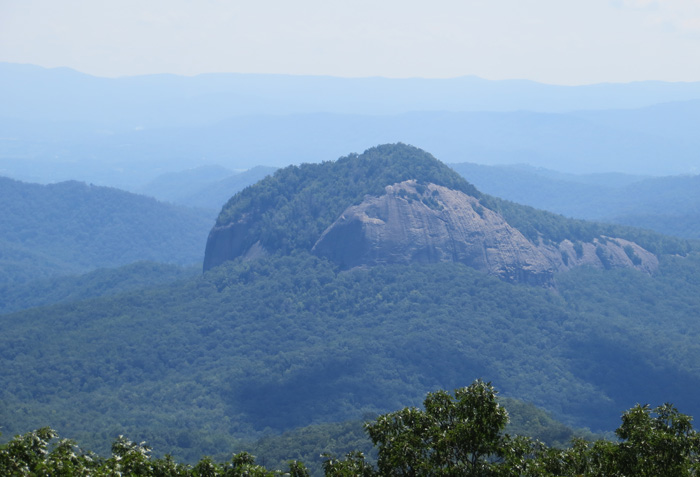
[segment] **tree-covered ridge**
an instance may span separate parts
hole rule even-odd
[[[84,272],[98,268],[122,266],[142,260],[188,265],[202,261],[202,244],[212,223],[207,214],[197,210],[159,202],[154,199],[111,188],[91,185],[74,181],[45,185],[27,183],[0,177],[0,279],[0,283],[14,285],[53,275]]]
[[[441,390],[429,393],[420,408],[408,407],[380,416],[364,424],[364,428],[376,448],[376,465],[359,450],[348,451],[343,458],[323,452],[323,474],[327,477],[385,477],[396,476],[419,477],[448,476],[463,477],[568,477],[586,476],[691,477],[700,474],[700,435],[693,429],[691,417],[681,413],[670,403],[653,408],[647,405],[636,405],[622,415],[622,422],[616,431],[619,441],[572,439],[570,447],[554,448],[529,437],[505,433],[510,413],[498,402],[494,386],[479,379],[467,387],[455,389],[452,393]],[[0,472],[4,475],[91,475],[100,476],[127,475],[151,477],[186,476],[274,477],[278,476],[311,477],[310,469],[297,459],[287,459],[285,471],[260,465],[252,454],[240,451],[227,462],[219,463],[205,456],[194,465],[176,463],[169,454],[162,458],[152,458],[150,449],[145,442],[136,443],[120,435],[111,445],[111,457],[102,457],[81,448],[74,441],[58,438],[58,434],[50,428],[43,428],[15,438],[0,448]]]
[[[588,242],[603,235],[628,239],[655,253],[685,254],[694,247],[688,241],[630,228],[569,219],[559,215],[524,206],[483,194],[457,173],[425,151],[403,144],[389,144],[371,148],[360,155],[354,154],[329,162],[287,167],[233,196],[222,209],[217,221],[217,228],[236,223],[245,223],[244,237],[235,239],[243,242],[241,249],[246,250],[258,241],[269,252],[289,253],[293,250],[310,250],[326,228],[334,222],[347,207],[360,203],[366,195],[378,196],[383,194],[386,186],[413,179],[423,183],[432,183],[463,192],[480,199],[482,205],[502,214],[506,221],[535,243],[541,240],[558,243],[565,239],[575,242]]]
[[[690,239],[700,239],[700,175],[681,175],[661,177],[648,177],[617,173],[572,175],[524,165],[498,166],[489,166],[470,163],[460,163],[449,165],[484,193],[522,204],[572,217],[587,220],[609,222],[653,230],[659,233]]]

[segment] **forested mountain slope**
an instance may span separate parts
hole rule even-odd
[[[344,271],[329,262],[302,252],[219,266],[197,279],[164,287],[0,316],[0,350],[3,434],[10,435],[46,425],[82,441],[108,443],[119,433],[148,442],[162,451],[189,457],[227,452],[240,439],[316,423],[337,421],[420,403],[426,392],[438,388],[455,389],[480,376],[493,381],[507,395],[531,401],[571,424],[610,431],[617,426],[620,413],[638,402],[672,402],[690,415],[700,415],[696,392],[700,384],[697,312],[700,306],[700,259],[663,256],[658,274],[651,276],[632,270],[575,269],[557,277],[557,292],[504,282],[461,264],[393,265]]]
[[[197,210],[161,203],[153,199],[111,188],[94,186],[74,181],[47,185],[31,184],[0,177],[0,245],[0,284],[20,283],[57,274],[78,273],[101,267],[114,267],[142,260],[148,260],[185,265],[200,262],[202,258],[202,244],[211,225],[206,213]]]
[[[0,284],[0,314],[8,313],[30,308],[68,302],[75,302],[91,298],[106,296],[152,287],[183,279],[190,278],[199,272],[199,266],[183,268],[173,265],[142,261],[112,269],[99,269],[80,275],[63,275],[50,278],[34,280],[24,283],[10,283]]]

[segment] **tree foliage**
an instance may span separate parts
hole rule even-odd
[[[508,414],[496,399],[496,392],[491,384],[478,380],[468,387],[455,390],[454,395],[444,391],[431,392],[424,401],[424,410],[408,408],[380,417],[373,423],[367,424],[367,432],[379,451],[378,466],[382,475],[428,475],[433,472],[445,475],[483,475],[492,465],[492,461],[501,454],[504,444],[502,433],[508,421]]]
[[[162,458],[152,458],[151,449],[144,442],[136,443],[123,436],[119,436],[112,445],[110,457],[102,457],[90,452],[83,451],[74,441],[58,438],[58,434],[50,428],[41,429],[18,436],[5,445],[0,446],[0,476],[63,476],[67,477],[88,476],[105,477],[109,476],[158,477],[273,477],[277,476],[308,477],[309,473],[302,462],[290,461],[287,472],[269,470],[255,462],[255,457],[246,452],[236,454],[227,462],[219,464],[206,455],[194,465],[176,463],[169,454]]]

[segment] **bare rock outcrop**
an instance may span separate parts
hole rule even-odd
[[[259,240],[251,245],[246,242],[247,236],[246,231],[250,224],[248,222],[246,216],[242,220],[223,226],[215,226],[210,232],[205,250],[204,265],[205,271],[210,269],[236,257],[242,257],[245,259],[252,259],[262,257],[268,254],[264,247],[261,244]]]
[[[447,261],[460,262],[509,280],[540,284],[550,283],[555,269],[547,257],[499,215],[481,206],[478,200],[461,192],[432,184],[421,185],[412,180],[386,187],[386,194],[379,197],[369,197],[361,204],[348,208],[322,235],[313,248],[313,252],[349,268],[361,265],[418,262],[431,263]]]
[[[621,239],[601,238],[592,243],[574,243],[567,240],[559,244],[532,243],[516,229],[512,227],[497,213],[482,206],[478,199],[464,193],[433,184],[419,184],[414,179],[386,187],[384,196],[368,197],[361,204],[349,207],[319,238],[312,251],[347,268],[385,264],[417,262],[430,263],[449,261],[460,262],[508,281],[551,286],[554,272],[582,265],[610,268],[617,267],[633,267],[649,272],[654,270],[658,264],[656,257],[637,245]]]
[[[540,249],[547,255],[558,270],[565,270],[580,266],[589,266],[608,269],[617,268],[634,268],[650,274],[657,270],[659,264],[658,259],[655,255],[633,242],[623,239],[603,236],[595,239],[591,242],[573,242],[565,240],[555,246],[541,246]]]

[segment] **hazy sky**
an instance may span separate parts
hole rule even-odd
[[[556,84],[579,84],[641,80],[700,81],[700,0],[247,0],[0,0],[0,61],[36,64],[49,67],[66,66],[98,76],[121,76],[152,73],[172,73],[190,75],[209,72],[244,72],[331,75],[335,76],[444,77],[475,75],[490,79],[521,78]]]

